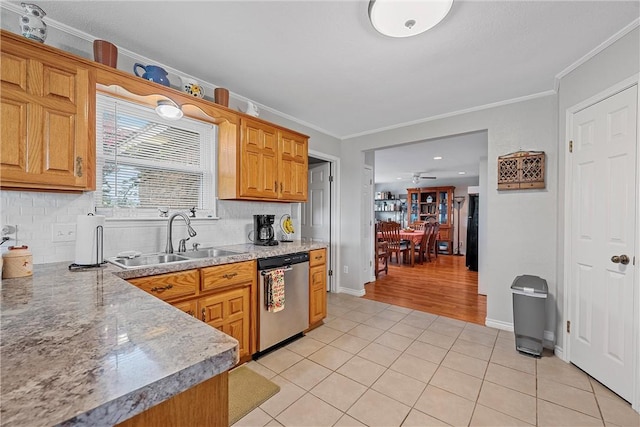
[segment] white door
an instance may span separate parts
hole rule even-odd
[[[571,156],[572,191],[571,252],[570,260],[571,288],[570,358],[572,362],[625,399],[631,402],[633,385],[633,288],[635,268],[634,263],[636,203],[637,86],[633,86],[572,115],[573,152]],[[630,259],[627,265],[619,259],[624,255]]]
[[[373,273],[374,261],[373,231],[373,171],[371,167],[365,166],[363,173],[362,182],[363,188],[361,198],[363,216],[361,223],[361,234],[363,262],[362,276],[365,283],[376,279]]]
[[[326,242],[330,243],[327,249],[327,260],[331,260],[331,216],[330,195],[331,191],[330,172],[330,163],[327,162],[315,165],[310,165],[308,175],[308,203],[302,204],[301,221],[301,237]],[[327,276],[327,290],[330,290],[331,283],[330,282],[331,276]],[[332,268],[329,264],[327,270]]]

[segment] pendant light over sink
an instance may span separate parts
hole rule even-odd
[[[445,18],[452,6],[453,0],[371,0],[369,4],[369,17],[372,24],[375,29],[382,34],[391,37],[408,37],[420,34],[435,26]]]

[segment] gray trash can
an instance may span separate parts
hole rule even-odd
[[[541,356],[543,348],[543,340],[545,321],[545,305],[548,293],[547,281],[537,276],[529,275],[516,276],[511,286],[513,297],[513,305],[514,331],[516,339],[516,349],[520,352],[539,357]]]

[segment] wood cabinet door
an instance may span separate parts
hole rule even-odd
[[[201,319],[208,324],[237,339],[239,343],[239,357],[250,356],[252,351],[250,344],[250,311],[251,287],[246,286],[219,292],[210,296],[198,299],[198,308]]]
[[[173,306],[193,317],[197,317],[197,301],[198,300],[195,299],[191,300],[182,302],[172,303]]]
[[[241,148],[240,152],[241,162],[240,196],[245,197],[277,199],[278,195],[277,182],[277,168],[278,164],[277,151],[277,136],[275,128],[253,120],[242,118],[241,123]]]
[[[279,131],[279,148],[280,154],[279,181],[280,185],[279,192],[279,198],[283,200],[298,201],[307,201],[308,185],[308,139],[290,132]]]
[[[45,51],[40,51],[29,45],[10,40],[3,40],[2,51],[2,94],[0,98],[1,105],[2,135],[1,169],[3,187],[45,189],[64,189],[87,190],[95,188],[95,134],[93,121],[95,112],[95,84],[94,71],[77,63]]]
[[[310,283],[310,296],[309,319],[310,326],[320,321],[326,317],[326,266],[322,264],[310,268],[310,273],[309,277]]]

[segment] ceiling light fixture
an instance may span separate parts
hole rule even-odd
[[[169,99],[157,101],[157,105],[155,109],[156,113],[161,117],[167,120],[178,120],[183,117],[183,113],[180,107],[173,101]]]
[[[440,160],[444,157],[438,156],[433,157],[434,160]]]
[[[370,0],[368,12],[370,20],[374,28],[379,32],[384,35],[392,37],[407,37],[420,34],[428,30],[436,25],[443,20],[450,10],[454,0]]]
[[[467,173],[463,171],[461,171],[457,173],[460,175],[464,175]]]

